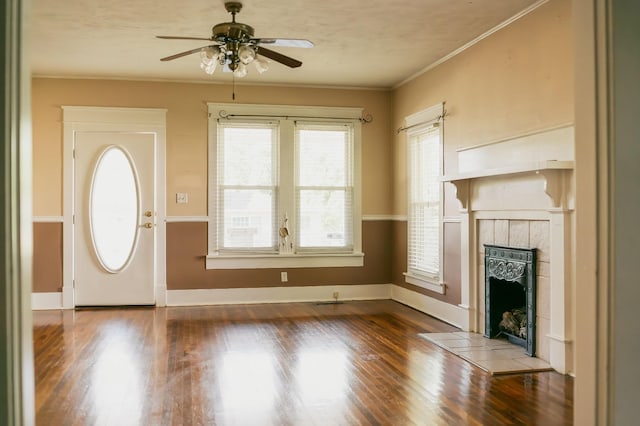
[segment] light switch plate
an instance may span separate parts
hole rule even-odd
[[[188,202],[188,193],[176,193],[176,203],[181,204],[189,203]]]

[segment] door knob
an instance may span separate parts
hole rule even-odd
[[[148,229],[154,228],[153,227],[153,223],[149,222],[145,223],[142,226]]]

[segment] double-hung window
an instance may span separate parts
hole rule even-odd
[[[442,111],[440,104],[407,118],[408,188],[408,242],[407,253],[408,263],[405,277],[407,282],[444,294],[445,287],[441,279],[442,244],[442,202],[443,184],[441,180],[442,170],[442,157],[441,128],[437,119]]]
[[[207,269],[362,266],[360,200],[360,110],[351,108],[287,107],[282,106],[209,104],[209,252],[207,258]]]

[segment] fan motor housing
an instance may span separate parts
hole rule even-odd
[[[246,43],[250,41],[254,34],[254,28],[246,24],[235,22],[226,22],[215,25],[212,29],[212,39],[213,39],[221,43],[225,43],[229,41],[236,41],[242,43]]]

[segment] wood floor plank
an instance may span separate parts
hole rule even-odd
[[[492,376],[418,336],[419,333],[458,331],[453,327],[391,300],[327,304],[288,304],[194,307],[103,309],[34,313],[34,342],[36,389],[36,417],[38,425],[410,425],[567,425],[572,423],[573,379],[554,372]]]

